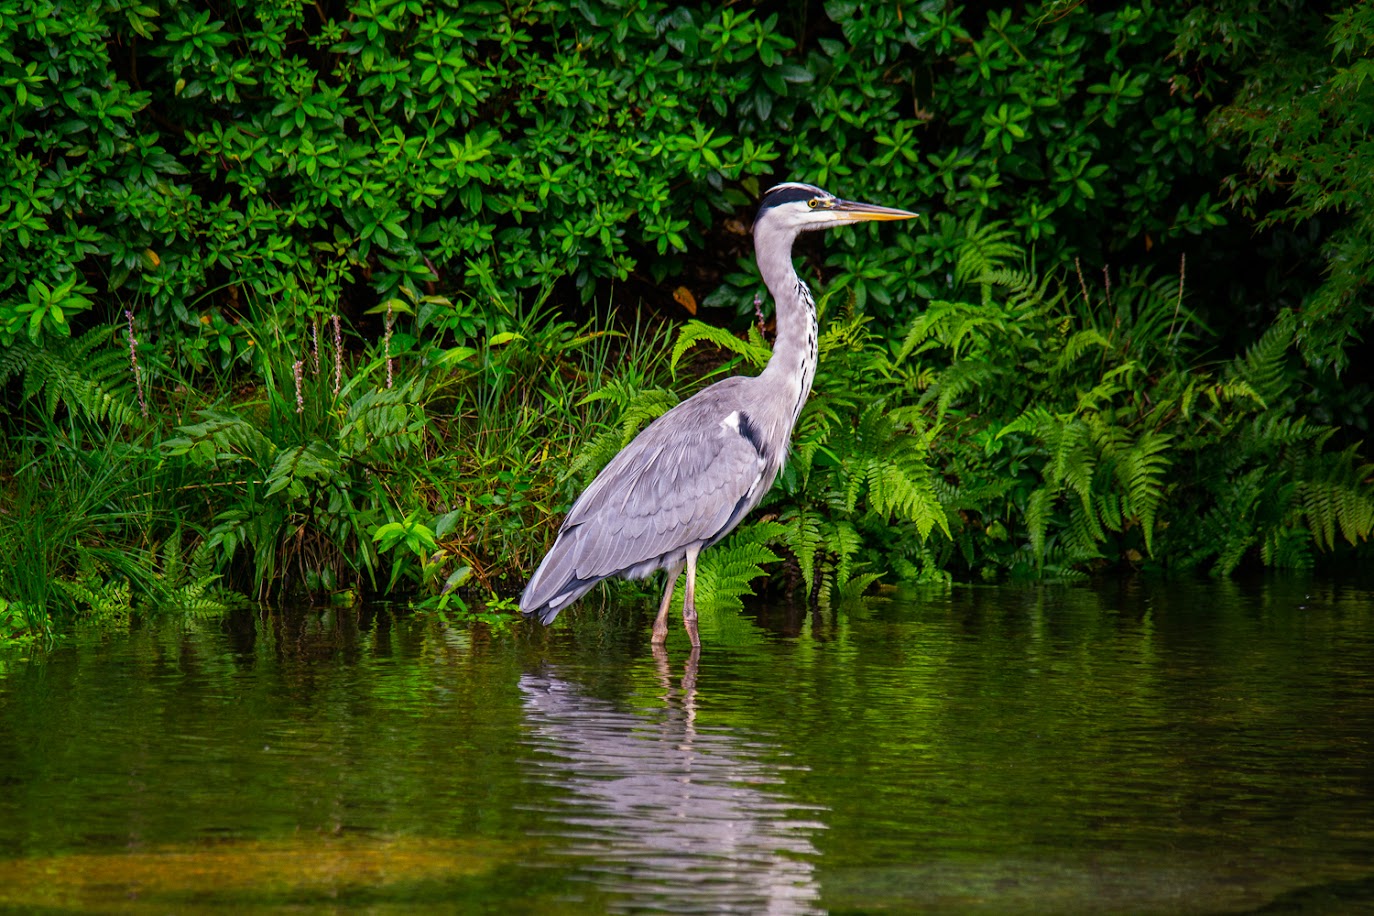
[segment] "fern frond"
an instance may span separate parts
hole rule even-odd
[[[997,439],[1016,433],[1023,434],[1043,439],[1050,435],[1053,428],[1057,425],[1057,421],[1053,414],[1045,407],[1037,405],[1026,410],[1001,428],[996,434]]]
[[[1266,566],[1283,569],[1310,569],[1314,564],[1311,548],[1312,538],[1310,530],[1300,524],[1277,527],[1266,533],[1261,545],[1261,558]]]
[[[576,452],[569,463],[566,477],[571,478],[582,476],[590,477],[600,471],[624,447],[623,434],[619,428],[613,428],[603,431],[584,443]]]
[[[132,586],[128,579],[116,576],[109,576],[105,570],[84,569],[73,578],[56,577],[51,582],[66,598],[90,620],[107,623],[128,621],[132,605]]]
[[[842,589],[847,588],[856,570],[854,562],[863,546],[862,536],[853,525],[846,521],[839,521],[830,528],[830,547],[835,556],[834,579]]]
[[[1129,447],[1131,440],[1130,430],[1114,422],[1111,418],[1100,412],[1086,413],[1083,418],[1089,430],[1090,439],[1104,460],[1110,460]]]
[[[923,395],[921,403],[928,403],[933,397],[936,401],[938,416],[944,416],[951,404],[973,391],[986,387],[993,387],[992,383],[1001,378],[1002,370],[990,361],[968,359],[956,362],[937,376],[934,382]]]
[[[620,419],[622,446],[626,445],[648,424],[664,414],[678,403],[678,397],[675,392],[659,388],[650,388],[642,391],[625,409]]]
[[[1060,582],[1064,583],[1084,581],[1087,577],[1086,573],[1076,568],[1076,564],[1088,561],[1095,558],[1095,554],[1083,555],[1077,554],[1067,546],[1057,545],[1048,548],[1043,562],[1037,570],[1037,580],[1043,582]]]
[[[1374,465],[1360,463],[1354,445],[1341,452],[1314,456],[1299,483],[1299,496],[1307,523],[1319,548],[1329,550],[1335,546],[1337,529],[1346,541],[1353,545],[1374,533],[1374,485],[1371,481]]]
[[[831,417],[820,411],[814,411],[803,422],[802,427],[795,436],[784,471],[804,483],[810,476],[817,453],[829,439],[831,428]]]
[[[939,300],[930,302],[914,321],[897,352],[894,360],[901,362],[913,353],[928,349],[926,342],[931,339],[947,349],[956,357],[975,343],[986,341],[993,333],[1006,334],[1011,332],[1014,319],[999,305],[991,303],[977,304]]]
[[[1028,537],[1037,566],[1044,565],[1046,553],[1046,535],[1052,512],[1054,494],[1047,486],[1041,486],[1032,492],[1026,500],[1025,515]]]
[[[1208,387],[1207,392],[1209,399],[1214,407],[1248,398],[1256,402],[1261,408],[1268,407],[1267,403],[1260,393],[1247,381],[1243,379],[1234,378],[1224,380],[1220,383]]]
[[[1255,344],[1250,347],[1243,358],[1239,358],[1232,364],[1229,381],[1243,381],[1261,404],[1274,404],[1284,396],[1292,376],[1286,369],[1287,358],[1296,335],[1296,320],[1292,311],[1286,310],[1278,315],[1273,323]]]
[[[15,374],[23,374],[22,395],[27,400],[40,400],[43,411],[51,418],[62,405],[71,413],[93,422],[107,422],[122,427],[132,424],[140,413],[130,371],[127,351],[109,345],[107,329],[94,329],[78,337],[38,347],[25,340],[18,340],[0,360],[0,382]]]
[[[946,513],[934,488],[934,475],[926,461],[929,439],[925,434],[902,434],[882,400],[871,403],[861,415],[857,425],[847,466],[852,473],[846,489],[846,506],[852,512],[861,484],[867,486],[869,507],[882,517],[893,516],[915,524],[922,540],[937,526],[950,538]],[[918,422],[919,414],[905,412],[902,418],[908,422]]]
[[[1054,368],[1055,373],[1061,374],[1071,369],[1076,362],[1087,352],[1091,349],[1108,350],[1110,345],[1107,339],[1097,330],[1093,328],[1089,328],[1075,332],[1069,336],[1060,349]]]
[[[1077,396],[1076,410],[1080,413],[1099,411],[1108,408],[1117,396],[1130,389],[1122,385],[1105,379],[1087,391],[1081,392]]]
[[[781,559],[766,545],[785,536],[785,527],[777,522],[761,521],[743,525],[724,541],[710,550],[702,553],[697,569],[696,586],[696,603],[699,611],[737,610],[743,607],[742,596],[752,595],[752,582],[765,574],[763,567]],[[679,591],[675,601],[680,610],[682,597]]]
[[[19,337],[8,348],[0,348],[0,385],[7,383],[9,379],[20,375],[39,351],[38,347],[31,343],[24,337]]]
[[[1212,383],[1211,378],[1197,373],[1190,373],[1188,381],[1179,399],[1179,410],[1184,419],[1188,420],[1192,419],[1192,408],[1200,390],[1211,387]]]
[[[1200,538],[1199,553],[1203,556],[1216,556],[1212,571],[1214,575],[1228,576],[1238,566],[1245,554],[1259,539],[1256,523],[1256,510],[1265,495],[1265,480],[1273,473],[1269,468],[1261,467],[1227,479],[1215,492],[1216,504],[1204,518],[1199,530]]]
[[[1128,498],[1130,513],[1139,520],[1148,552],[1153,556],[1153,535],[1156,516],[1165,494],[1165,478],[1171,466],[1168,453],[1172,437],[1162,432],[1147,430],[1136,441],[1133,446],[1123,452],[1116,463],[1118,479]]]
[[[983,226],[979,226],[979,216],[974,216],[965,228],[965,237],[957,252],[953,279],[958,286],[980,280],[993,271],[1003,267],[1006,262],[1024,257],[1024,249],[1013,241],[1018,234],[1001,221],[992,221]]]
[[[1121,494],[1108,489],[1097,489],[1095,493],[1094,507],[1104,527],[1110,530],[1119,532],[1124,530],[1128,513],[1127,498]]]
[[[782,538],[782,543],[796,558],[802,573],[807,595],[813,594],[818,572],[819,560],[823,556],[822,545],[821,526],[819,518],[803,509],[799,509],[787,522]]]
[[[894,426],[886,410],[885,401],[878,400],[871,403],[861,414],[855,429],[855,444],[859,446],[859,453],[868,456],[876,455],[884,450],[893,433]]]
[[[934,528],[938,527],[947,537],[952,539],[946,514],[933,485],[933,474],[922,456],[914,451],[906,455],[892,454],[886,460],[876,460],[871,464],[868,478],[870,506],[881,515],[891,515],[914,524],[922,540],[926,539]]]
[[[221,577],[213,569],[214,553],[208,541],[199,542],[188,558],[183,555],[181,530],[179,526],[161,546],[161,569],[140,602],[140,607],[146,610],[159,611],[175,610],[190,615],[212,615],[243,606],[248,602],[246,598],[217,584]]]
[[[755,368],[762,368],[771,356],[771,350],[760,343],[742,340],[727,330],[709,325],[701,321],[694,319],[689,321],[680,329],[670,357],[670,369],[675,372],[679,362],[685,353],[699,342],[706,341],[744,358],[746,362]]]
[[[982,283],[1001,289],[1005,295],[1004,310],[1011,313],[1020,320],[1025,320],[1029,316],[1054,309],[1064,294],[1062,290],[1051,295],[1051,287],[1055,282],[1053,275],[1047,274],[1041,279],[1033,271],[999,268],[987,270],[979,279]]]
[[[1267,457],[1274,454],[1284,447],[1313,442],[1319,447],[1335,430],[1315,424],[1302,417],[1282,416],[1271,411],[1257,416],[1248,424],[1242,427],[1237,438],[1240,449],[1247,454]]]
[[[1064,532],[1064,542],[1074,558],[1080,560],[1088,560],[1101,558],[1099,546],[1105,537],[1098,515],[1098,507],[1095,501],[1090,498],[1070,505],[1068,525]]]
[[[1041,438],[1048,452],[1049,459],[1045,468],[1046,481],[1053,485],[1068,487],[1085,499],[1089,499],[1092,489],[1092,480],[1096,465],[1096,455],[1092,445],[1091,429],[1082,419],[1072,416],[1055,417],[1053,424],[1041,426]]]
[[[873,320],[871,316],[859,313],[853,313],[840,320],[833,321],[820,336],[817,345],[821,363],[826,363],[831,355],[841,350],[856,351],[862,350],[871,336],[866,326]]]
[[[883,578],[880,573],[865,572],[856,574],[850,578],[838,583],[841,600],[848,600],[860,597],[875,583]]]

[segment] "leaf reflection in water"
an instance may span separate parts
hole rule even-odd
[[[587,696],[579,687],[550,670],[522,676],[520,683],[532,745],[540,752],[533,777],[560,789],[563,798],[550,813],[555,824],[551,855],[574,857],[577,874],[595,884],[615,911],[641,910],[797,914],[821,912],[813,866],[818,854],[809,837],[824,825],[813,819],[818,809],[792,802],[773,787],[781,782],[763,756],[773,749],[719,728],[696,728],[697,652],[690,655],[679,686],[674,686],[664,649],[655,647],[655,659],[664,693],[664,707],[652,714],[622,711],[607,701]]]

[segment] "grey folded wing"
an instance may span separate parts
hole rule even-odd
[[[527,617],[537,613],[546,624],[600,580],[615,575],[643,576],[680,561],[688,545],[707,545],[724,536],[762,498],[768,465],[760,449],[735,426],[726,421],[730,414],[688,401],[656,420],[613,459],[573,505],[554,544],[523,593],[520,606]]]

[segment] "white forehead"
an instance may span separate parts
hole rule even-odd
[[[781,231],[793,235],[797,232],[819,227],[830,221],[822,215],[825,211],[813,210],[815,200],[833,200],[834,196],[819,187],[804,182],[786,182],[771,187],[763,196],[760,209],[755,221],[755,234]]]

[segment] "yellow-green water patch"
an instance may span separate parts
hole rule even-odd
[[[171,846],[110,854],[74,854],[0,861],[0,906],[29,909],[56,908],[84,911],[120,912],[157,905],[183,912],[198,906],[305,904],[361,897],[375,904],[398,903],[433,896],[437,890],[485,875],[509,860],[514,851],[491,843],[417,837],[347,837],[303,836],[284,840],[219,842],[205,845]]]

